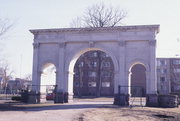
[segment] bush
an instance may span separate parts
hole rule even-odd
[[[21,96],[13,96],[11,99],[11,100],[20,101],[21,101]]]

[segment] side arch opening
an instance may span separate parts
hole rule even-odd
[[[56,83],[56,66],[52,63],[46,63],[42,66],[41,70],[40,81],[40,89],[41,97],[41,101],[52,100],[54,99],[54,90]]]

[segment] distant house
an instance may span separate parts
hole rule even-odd
[[[17,78],[14,80],[9,80],[7,86],[7,92],[10,93],[16,93],[20,92],[20,91],[28,88],[28,85],[31,85],[32,83],[33,82],[28,80]]]

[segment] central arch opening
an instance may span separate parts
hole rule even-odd
[[[104,96],[113,96],[114,94],[114,67],[113,62],[110,56],[104,52],[99,50],[92,50],[84,53],[78,58],[75,64],[74,69],[73,85],[73,89],[74,97],[91,96],[97,97]]]

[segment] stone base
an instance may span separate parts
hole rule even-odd
[[[146,99],[146,106],[151,107],[158,107],[159,105],[158,99],[158,95],[156,94],[147,94]]]
[[[55,94],[54,103],[67,103],[72,102],[73,98],[73,95],[68,94],[68,92],[59,92]]]
[[[178,107],[178,96],[176,95],[159,95],[159,105],[160,107],[171,108]]]
[[[35,104],[40,103],[40,93],[37,93],[32,91],[28,93],[28,103],[31,104]]]
[[[115,94],[114,97],[114,105],[125,106],[129,106],[129,95],[127,94],[122,94],[118,95],[120,94]]]
[[[73,94],[68,94],[68,103],[74,102],[73,101]]]
[[[64,103],[64,93],[62,92],[57,92],[56,94],[55,92],[54,103]]]

